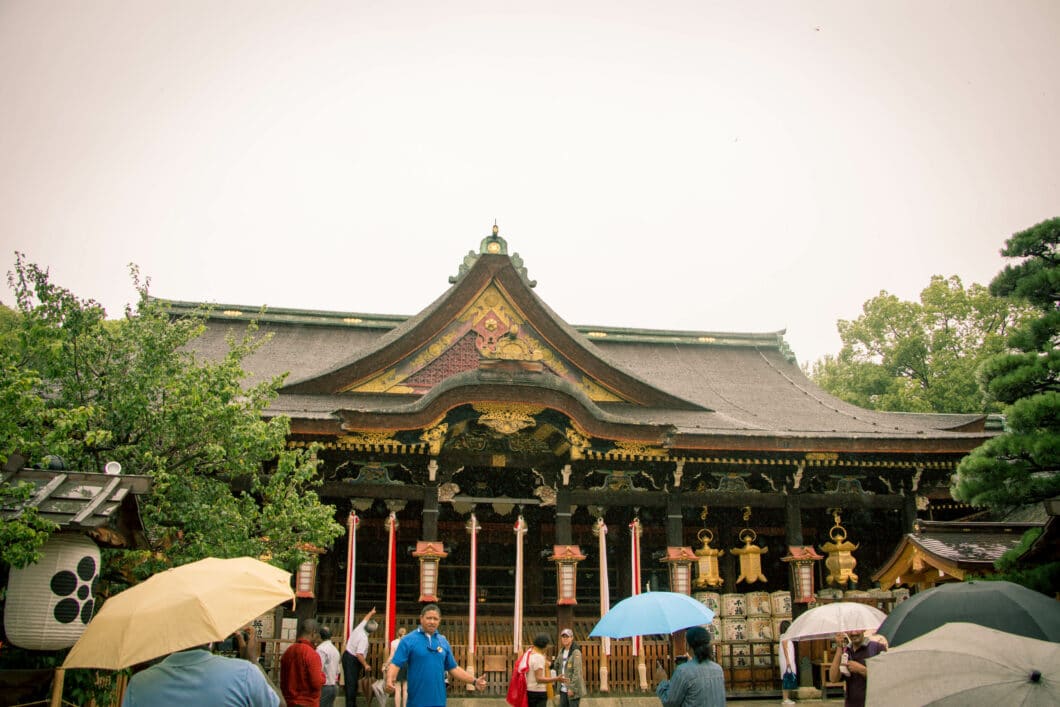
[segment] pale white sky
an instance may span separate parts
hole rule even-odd
[[[0,0],[0,267],[10,271],[16,249],[51,270],[54,281],[105,304],[114,317],[134,295],[125,264],[137,262],[160,298],[413,315],[448,287],[447,279],[497,220],[511,250],[521,254],[542,298],[572,324],[730,331],[782,330],[801,362],[839,350],[836,319],[857,317],[863,302],[883,289],[913,300],[936,272],[984,284],[1004,265],[997,251],[1010,234],[1060,213],[1060,6],[1056,0],[682,2],[562,1],[289,2],[198,0]]]

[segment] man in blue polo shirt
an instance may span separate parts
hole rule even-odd
[[[484,689],[486,685],[485,676],[476,677],[458,666],[447,639],[438,632],[441,616],[439,606],[429,603],[421,610],[420,627],[403,638],[390,661],[386,675],[386,690],[390,693],[395,693],[395,681],[400,668],[407,668],[407,707],[446,707],[446,690],[445,677],[446,673],[456,680],[466,683],[474,683],[477,689]]]

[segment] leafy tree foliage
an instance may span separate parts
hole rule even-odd
[[[1007,332],[1033,314],[1029,306],[1017,306],[976,283],[965,289],[959,277],[934,276],[920,295],[920,302],[904,301],[885,291],[864,303],[861,316],[852,321],[840,320],[837,325],[843,345],[837,356],[826,356],[813,364],[810,376],[824,389],[846,401],[869,409],[916,412],[1000,412],[1001,406],[985,398],[977,382],[976,371],[986,358],[1004,350]]]
[[[1005,432],[983,444],[962,460],[958,468],[954,496],[967,502],[999,509],[1043,500],[1060,494],[1060,326],[1060,218],[1053,218],[1016,234],[1006,242],[1002,255],[1020,260],[1005,267],[991,283],[991,291],[998,295],[1019,298],[1035,308],[1037,316],[1012,333],[1008,340],[1010,350],[992,357],[982,368],[982,384],[992,398],[1008,406]]]
[[[46,454],[60,455],[70,469],[100,472],[107,461],[119,461],[125,473],[149,474],[154,480],[153,492],[141,502],[142,515],[153,547],[150,553],[125,553],[124,562],[131,575],[144,576],[170,565],[178,565],[207,556],[256,556],[291,570],[307,558],[306,544],[327,547],[341,531],[330,506],[323,505],[314,491],[317,464],[316,449],[287,450],[288,419],[263,417],[283,378],[250,383],[241,363],[264,342],[252,325],[241,339],[230,339],[227,355],[220,361],[200,361],[186,345],[203,331],[205,313],[173,319],[162,305],[148,296],[148,283],[131,270],[140,301],[119,320],[108,320],[103,308],[50,282],[47,272],[18,256],[9,280],[17,300],[17,316],[0,319],[0,457],[16,451],[37,462]],[[36,535],[21,542],[21,553],[32,555]]]

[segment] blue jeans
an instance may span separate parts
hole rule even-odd
[[[332,707],[336,699],[338,692],[338,685],[324,685],[321,690],[320,707]]]

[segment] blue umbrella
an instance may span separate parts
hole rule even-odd
[[[622,600],[603,616],[590,633],[590,637],[603,637],[620,638],[645,635],[668,634],[687,628],[711,623],[715,614],[702,603],[686,595],[672,592],[653,591],[640,594]]]

